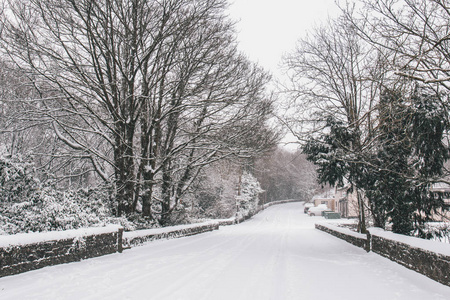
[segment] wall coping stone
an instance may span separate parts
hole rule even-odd
[[[386,239],[405,244],[412,247],[440,254],[447,256],[450,256],[450,244],[445,243],[437,241],[423,239],[415,237],[398,234],[388,231],[386,231],[380,228],[375,228],[373,227],[368,229],[368,232],[372,235],[381,237]]]
[[[61,231],[38,232],[22,233],[11,235],[0,235],[0,248],[5,248],[17,246],[23,246],[33,244],[37,244],[52,241],[63,240],[102,234],[116,232],[122,227],[118,225],[108,225],[103,227],[92,227]]]

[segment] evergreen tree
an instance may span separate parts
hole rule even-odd
[[[327,119],[325,127],[329,129],[329,133],[321,135],[319,138],[309,140],[302,149],[303,153],[307,155],[307,159],[318,166],[317,172],[318,176],[318,180],[320,184],[326,184],[342,186],[344,185],[344,179],[348,174],[350,170],[350,166],[346,158],[346,150],[350,150],[350,145],[353,138],[351,132],[347,129],[342,122],[334,119],[330,115]]]
[[[350,184],[350,191],[356,190],[358,195],[358,204],[359,208],[358,221],[358,231],[364,233],[366,231],[364,206],[362,198],[356,184],[359,177],[361,177],[362,167],[359,155],[361,151],[360,143],[360,133],[358,129],[352,126],[347,126],[341,121],[337,120],[330,115],[327,119],[325,128],[330,132],[326,134],[322,134],[319,138],[308,141],[303,148],[303,153],[307,155],[307,159],[318,166],[317,172],[319,183],[342,186],[347,182]]]
[[[380,98],[379,109],[379,122],[375,153],[366,159],[367,163],[357,183],[365,190],[376,226],[384,228],[387,222],[392,222],[392,232],[404,234],[410,234],[417,229],[420,233],[424,222],[429,221],[432,213],[443,206],[442,198],[434,196],[430,193],[431,185],[443,175],[443,164],[449,158],[448,147],[443,144],[443,138],[448,126],[445,110],[437,96],[429,95],[418,89],[410,99],[405,99],[401,93],[385,91]]]
[[[430,192],[432,185],[442,179],[444,172],[444,163],[450,158],[448,145],[444,144],[444,138],[449,128],[447,104],[443,102],[440,95],[430,94],[422,89],[418,89],[412,98],[412,102],[409,108],[408,112],[411,116],[411,140],[413,141],[412,158],[411,163],[416,175],[412,184],[410,197],[413,199],[415,211],[413,216],[414,222],[414,228],[420,236],[425,237],[425,234],[423,230],[425,222],[432,221],[431,217],[438,209],[445,209],[445,205],[443,200],[442,195],[435,195]]]
[[[374,157],[370,160],[371,164],[367,171],[360,178],[359,183],[365,190],[376,226],[384,228],[388,219],[392,220],[394,232],[407,233],[412,230],[409,224],[412,212],[412,206],[407,192],[409,189],[407,177],[411,177],[408,160],[411,155],[411,149],[410,140],[407,133],[408,121],[404,116],[405,110],[405,106],[399,93],[392,92],[385,92],[380,96],[379,111],[379,120],[377,146]],[[406,224],[403,220],[407,220]]]

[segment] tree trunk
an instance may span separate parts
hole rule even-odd
[[[132,205],[134,198],[135,180],[133,146],[134,130],[132,125],[121,122],[123,124],[117,126],[118,132],[121,133],[116,135],[116,143],[114,151],[116,187],[117,192],[116,196],[117,206],[117,215],[119,216],[129,214],[133,211]]]
[[[359,214],[358,232],[365,234],[367,232],[365,216],[364,201],[359,191],[357,191],[357,197],[359,209]]]

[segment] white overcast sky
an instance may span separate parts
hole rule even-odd
[[[231,5],[229,11],[230,17],[238,22],[236,26],[238,33],[239,48],[253,61],[257,62],[262,66],[276,75],[280,72],[277,69],[283,54],[293,51],[296,42],[300,37],[305,35],[306,31],[314,26],[326,20],[328,15],[332,16],[337,14],[338,10],[335,4],[334,0],[230,0]]]

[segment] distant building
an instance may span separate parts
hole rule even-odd
[[[312,198],[312,202],[313,202],[315,206],[318,206],[320,204],[326,204],[328,208],[334,211],[336,211],[335,193],[334,189],[331,189],[319,195],[317,195]]]
[[[437,183],[432,185],[432,187],[430,191],[434,194],[439,194],[443,198],[445,205],[444,203],[444,208],[443,210],[439,210],[434,214],[433,219],[433,220],[442,222],[449,222],[450,220],[450,185],[445,183]]]
[[[347,185],[343,187],[335,187],[335,193],[336,211],[340,213],[342,218],[357,218],[359,214],[359,209],[357,195],[356,190],[350,190],[351,185]]]

